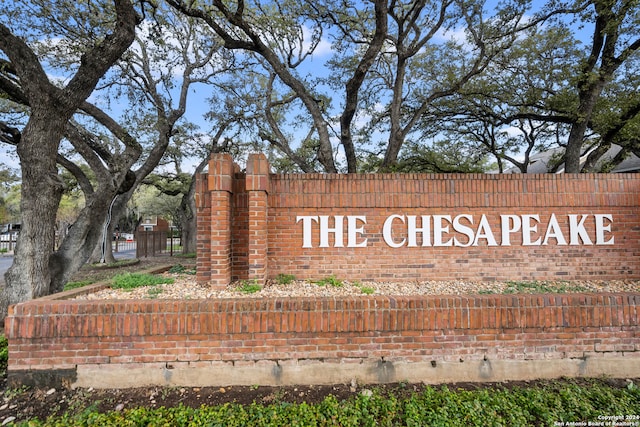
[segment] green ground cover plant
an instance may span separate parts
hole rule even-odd
[[[63,290],[66,291],[68,290],[80,288],[91,284],[95,282],[92,280],[82,280],[84,281],[79,281],[69,282],[64,286]]]
[[[147,292],[147,297],[153,299],[157,298],[163,293],[163,289],[154,285],[149,288]]]
[[[543,281],[512,281],[507,282],[508,286],[503,292],[504,294],[521,293],[560,293],[583,292],[588,291],[588,289],[584,287],[563,282],[550,283]]]
[[[252,280],[254,281],[243,281],[236,287],[237,291],[248,294],[250,294],[258,292],[262,290],[262,285],[258,284],[257,280]]]
[[[178,264],[173,266],[167,271],[170,273],[184,274],[191,275],[195,275],[196,271],[195,267],[186,267],[181,264]]]
[[[277,275],[276,280],[277,283],[282,285],[286,285],[291,283],[295,281],[296,279],[294,275],[290,274],[287,274],[281,273]]]
[[[8,356],[8,342],[6,338],[3,334],[0,334],[0,376],[4,376],[7,370]]]
[[[174,254],[173,256],[177,258],[195,259],[197,255],[196,254],[195,252],[191,252],[189,253],[184,253]]]
[[[136,408],[100,413],[92,406],[43,420],[34,419],[17,425],[30,427],[47,426],[265,426],[438,426],[550,426],[594,422],[615,416],[637,416],[640,406],[640,388],[630,382],[626,388],[615,388],[597,380],[579,384],[566,380],[551,382],[543,386],[506,388],[499,386],[471,390],[450,388],[446,386],[427,386],[419,392],[385,393],[373,388],[354,394],[350,399],[340,400],[331,395],[316,404],[276,401],[269,404],[253,403],[246,405],[231,403],[214,406],[187,407],[180,404],[176,407]]]
[[[339,279],[334,275],[312,282],[320,286],[325,286],[342,287],[343,285],[343,281]]]
[[[367,295],[371,295],[375,293],[375,289],[371,287],[364,286],[360,286],[360,289],[362,293]]]
[[[147,286],[163,284],[170,284],[174,282],[173,278],[168,278],[156,275],[137,273],[122,273],[124,274],[119,274],[114,277],[112,283],[112,288],[130,290],[143,286]]]

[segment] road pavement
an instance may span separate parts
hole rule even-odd
[[[0,284],[4,284],[4,274],[9,268],[12,264],[14,259],[13,255],[0,255]],[[136,257],[136,252],[135,248],[131,249],[123,250],[118,252],[114,252],[114,257],[117,259],[132,259]]]
[[[13,263],[13,256],[11,255],[0,255],[0,283],[4,285],[4,275],[5,273]]]

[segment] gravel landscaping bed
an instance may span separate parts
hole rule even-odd
[[[535,293],[627,292],[640,292],[640,281],[606,281],[602,280],[580,281],[500,282],[435,281],[393,282],[351,282],[331,278],[316,282],[295,280],[285,285],[274,280],[262,286],[250,281],[232,283],[223,290],[216,290],[206,285],[197,284],[194,275],[169,273],[162,275],[173,279],[174,283],[140,287],[131,290],[113,289],[109,288],[74,298],[80,300],[113,299],[187,299],[232,298],[299,297],[325,297],[379,295],[451,295]]]

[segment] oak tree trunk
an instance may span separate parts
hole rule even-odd
[[[55,239],[55,222],[57,209],[64,188],[58,177],[56,163],[56,156],[59,142],[66,124],[66,119],[59,120],[55,111],[48,111],[49,116],[45,117],[41,108],[37,111],[43,115],[37,120],[30,120],[23,132],[22,141],[29,140],[31,144],[20,144],[17,149],[22,168],[22,189],[21,204],[22,224],[15,250],[14,262],[5,275],[5,288],[0,306],[0,318],[4,319],[9,305],[50,294],[51,274],[49,268],[50,258],[54,251]]]

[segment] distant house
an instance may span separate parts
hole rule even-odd
[[[17,241],[17,237],[19,233],[21,228],[21,224],[17,223],[11,223],[7,224],[0,224],[0,241]]]
[[[0,227],[0,233],[19,232],[21,228],[21,224],[19,223],[11,223],[7,224],[1,224]]]
[[[155,216],[145,216],[142,221],[139,225],[137,231],[169,231],[170,227],[169,222],[161,217]]]
[[[564,148],[557,148],[532,155],[527,169],[527,173],[535,174],[538,173],[549,173],[553,161],[564,152]],[[612,173],[621,173],[640,172],[640,158],[631,152],[628,157],[611,170]],[[597,163],[600,165],[614,158],[623,147],[614,144],[602,157]],[[520,170],[516,167],[506,169],[504,173],[520,173]],[[580,160],[582,165],[586,160],[589,153],[585,153]],[[564,173],[564,165],[561,165],[556,173]]]

